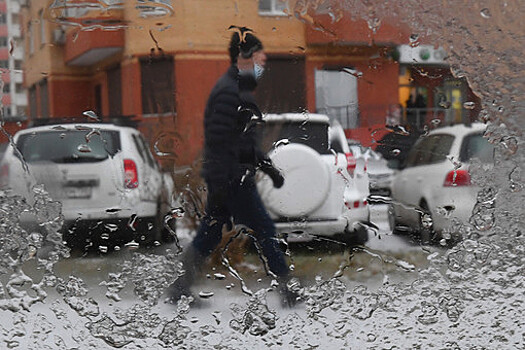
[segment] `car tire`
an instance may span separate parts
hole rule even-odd
[[[369,239],[368,234],[368,230],[366,226],[360,223],[357,228],[353,230],[347,229],[346,228],[345,232],[335,236],[334,238],[339,241],[343,243],[349,247],[361,246],[365,244]]]
[[[421,244],[431,244],[435,237],[435,232],[433,229],[433,221],[431,212],[427,203],[425,200],[421,200],[419,207],[420,211],[419,212],[419,221],[418,219],[419,225],[417,231],[418,237],[421,241]]]

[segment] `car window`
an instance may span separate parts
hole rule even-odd
[[[114,156],[120,149],[120,140],[119,133],[115,131],[101,130],[94,133],[90,131],[70,130],[62,131],[46,131],[20,135],[17,141],[17,147],[27,163],[39,161],[51,161],[57,163],[80,162],[94,162],[103,160]]]
[[[147,143],[144,139],[142,135],[141,134],[138,138],[139,142],[142,144],[144,153],[146,157],[148,163],[150,167],[155,168],[156,168],[156,162],[152,155],[149,147]]]
[[[342,142],[337,138],[330,140],[330,148],[334,151],[338,153],[344,153]]]
[[[136,149],[138,150],[139,155],[142,160],[142,161],[146,162],[147,160],[143,146],[142,142],[140,141],[138,136],[136,134],[132,134],[132,139]]]
[[[426,165],[444,161],[449,153],[451,147],[454,140],[454,137],[450,135],[433,135],[424,137],[419,141],[409,153],[407,157],[407,167]]]
[[[429,160],[429,164],[442,162],[445,161],[450,153],[451,148],[454,141],[455,137],[451,135],[433,135],[434,140],[432,149],[431,150],[431,155]]]
[[[477,134],[472,134],[465,137],[461,146],[460,155],[460,162],[467,162],[474,158],[476,158],[486,163],[493,161],[494,157],[494,146],[487,141],[488,140],[481,133]]]
[[[301,122],[289,121],[275,122],[273,121],[263,124],[262,143],[263,150],[267,151],[271,149],[275,143],[284,140],[291,143],[297,143],[306,145],[312,148],[321,154],[329,154],[328,127],[328,123],[312,122]]]

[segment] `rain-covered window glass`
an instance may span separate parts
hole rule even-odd
[[[4,89],[0,117],[0,349],[363,349],[415,349],[456,350],[525,349],[524,207],[523,46],[523,1],[425,0],[383,1],[289,0],[0,0],[0,67]],[[244,38],[241,56],[236,53],[235,35]]]
[[[142,109],[144,114],[158,114],[175,113],[174,63],[173,58],[169,57],[157,58],[148,57],[140,60],[141,72]]]
[[[87,144],[86,139],[87,131],[58,131],[40,132],[33,135],[29,134],[21,135],[17,142],[17,146],[23,156],[25,161],[29,163],[41,161],[50,161],[56,163],[81,163],[102,161],[108,158],[108,156],[114,156],[120,149],[120,141],[118,133],[113,131],[106,131],[102,130],[99,135],[94,135]],[[86,151],[89,146],[89,152]]]

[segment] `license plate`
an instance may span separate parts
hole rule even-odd
[[[73,198],[77,199],[86,198],[90,198],[92,193],[92,188],[90,187],[66,187],[64,188],[65,192],[65,197],[68,198]]]

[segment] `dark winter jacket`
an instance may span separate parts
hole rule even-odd
[[[252,93],[256,86],[256,82],[253,76],[247,76],[239,75],[239,71],[235,66],[231,66],[228,70],[218,81],[212,90],[208,99],[204,119],[204,129],[205,137],[203,169],[202,174],[207,183],[222,186],[227,185],[232,181],[239,181],[247,170],[254,170],[256,166],[265,156],[258,146],[256,131],[254,124],[261,116],[261,112],[257,106]]]

